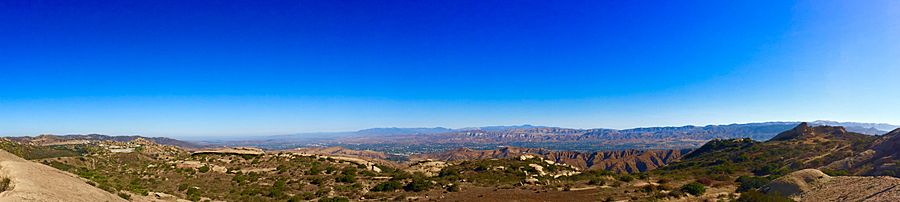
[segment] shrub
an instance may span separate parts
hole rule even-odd
[[[649,175],[646,173],[641,172],[643,173],[638,173],[637,175],[638,177],[636,178],[643,180],[645,180],[649,178]]]
[[[273,186],[269,193],[269,196],[275,198],[280,198],[284,196],[284,191],[286,183],[284,180],[276,180],[276,181]]]
[[[189,185],[185,183],[181,183],[183,184],[179,184],[179,186],[177,188],[178,191],[184,191],[188,189]]]
[[[339,176],[335,179],[337,182],[346,183],[352,183],[356,181],[356,175],[354,174],[343,174]]]
[[[604,180],[596,178],[592,179],[591,178],[588,182],[589,185],[597,185],[601,186],[605,185],[606,182]]]
[[[288,202],[297,202],[306,201],[303,198],[303,196],[298,194],[293,196],[288,199]]]
[[[322,185],[325,181],[326,180],[321,177],[315,177],[310,179],[310,183],[314,185]]]
[[[461,190],[459,185],[457,184],[451,184],[451,185],[447,187],[447,191],[450,192],[459,192]]]
[[[376,185],[376,186],[371,189],[371,191],[375,192],[379,192],[392,191],[397,190],[403,188],[403,184],[398,181],[386,181],[388,182],[383,182]]]
[[[783,169],[776,165],[767,165],[758,169],[754,169],[752,172],[756,175],[758,176],[771,175],[782,175],[788,172],[786,171],[788,170]]]
[[[404,186],[404,190],[408,191],[419,192],[429,190],[433,184],[429,181],[424,179],[414,179],[413,181]]]
[[[793,200],[782,196],[778,194],[766,194],[759,192],[755,190],[751,190],[746,192],[741,193],[741,196],[735,201],[740,202],[758,202],[762,201],[769,202],[793,202]]]
[[[130,198],[132,197],[128,194],[123,192],[118,192],[118,194],[117,195],[122,198],[128,200],[132,199]]]
[[[684,192],[692,195],[699,196],[705,193],[705,189],[704,185],[701,184],[696,182],[693,182],[682,186],[680,190]]]
[[[200,191],[198,188],[194,187],[191,187],[187,189],[186,195],[187,195],[189,200],[196,201],[198,201],[200,198]]]
[[[634,180],[634,178],[632,176],[628,175],[621,175],[623,176],[619,176],[619,180],[625,182],[629,182]]]
[[[736,191],[739,192],[743,192],[757,189],[762,187],[769,183],[770,181],[769,179],[764,177],[746,176],[741,176],[735,181],[740,184]]]
[[[666,178],[662,178],[658,180],[657,183],[662,184],[666,184],[672,181],[670,180],[672,179]]]
[[[349,202],[349,199],[344,197],[332,197],[334,198],[329,197],[327,198],[322,198],[317,201],[322,202]]]

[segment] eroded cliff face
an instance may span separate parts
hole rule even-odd
[[[482,150],[458,149],[440,153],[424,154],[411,156],[411,159],[432,159],[446,161],[471,160],[478,159],[503,158],[514,158],[523,155],[536,155],[548,160],[573,166],[580,169],[587,169],[607,170],[619,173],[626,173],[641,172],[656,169],[681,158],[685,152],[681,150],[630,150],[610,151],[592,152],[592,153],[569,151],[555,151],[544,149],[509,147],[493,150]]]

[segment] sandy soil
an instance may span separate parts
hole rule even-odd
[[[11,190],[0,193],[0,201],[13,201],[80,202],[84,202],[125,201],[125,200],[113,194],[87,184],[83,179],[73,175],[42,164],[28,161],[5,151],[0,150],[0,176],[11,178]]]
[[[872,177],[850,176],[829,176],[818,170],[812,169],[805,169],[788,174],[777,179],[768,185],[768,192],[777,192],[787,195],[797,201],[809,201],[813,202],[824,201],[900,201],[900,179],[886,176]]]

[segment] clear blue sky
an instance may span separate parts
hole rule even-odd
[[[697,2],[593,1],[171,1],[32,1],[0,1],[0,135],[67,134],[71,133],[138,134],[157,136],[255,135],[321,131],[341,131],[375,127],[456,127],[527,124],[582,128],[613,128],[768,121],[822,119],[900,124],[900,1],[701,1]]]

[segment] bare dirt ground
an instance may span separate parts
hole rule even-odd
[[[775,192],[782,193],[798,201],[900,201],[900,179],[886,176],[871,177],[851,176],[829,176],[818,170],[812,169],[806,169],[791,173],[775,180],[769,186],[769,192]]]
[[[810,190],[800,195],[800,201],[886,201],[900,201],[900,179],[896,178],[883,176],[875,177],[838,176],[830,179],[825,182],[814,184]]]
[[[76,176],[42,164],[28,161],[5,151],[0,150],[0,176],[10,178],[10,185],[11,189],[0,193],[0,201],[16,201],[77,202],[97,202],[126,201],[115,195],[90,185],[84,180]]]

